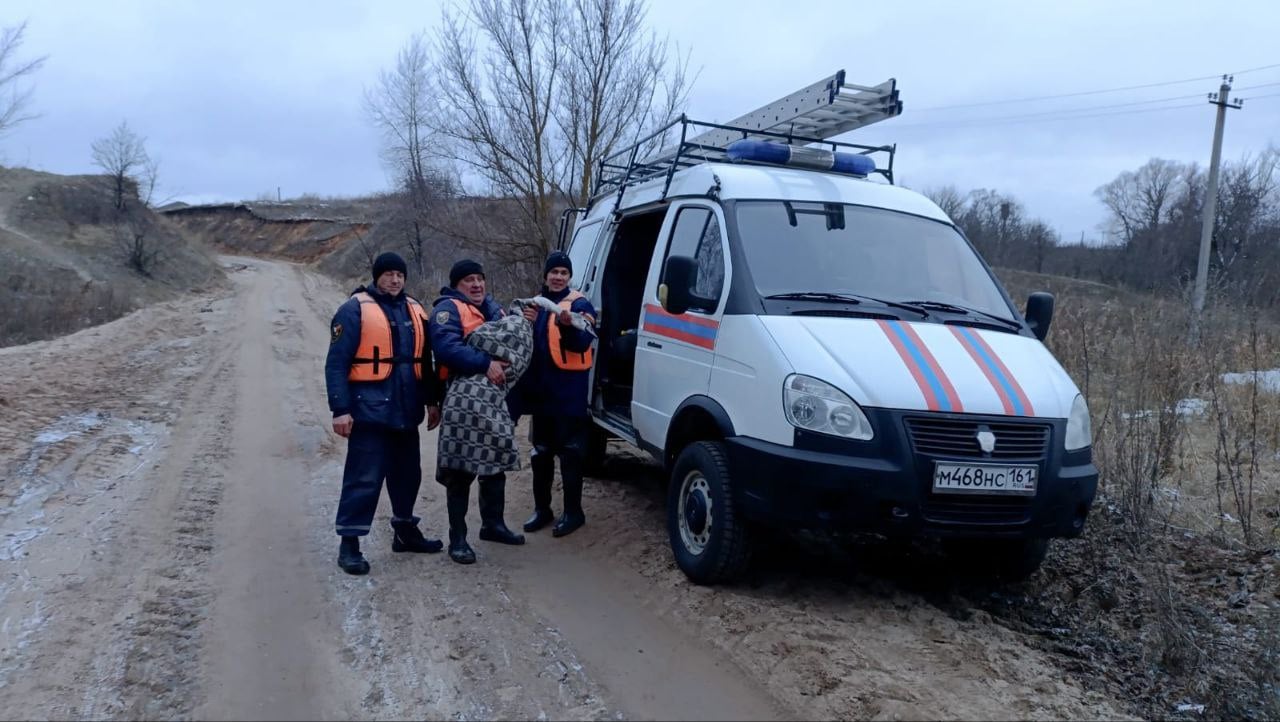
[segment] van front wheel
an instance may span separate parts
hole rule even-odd
[[[668,495],[668,528],[671,545],[677,564],[690,580],[699,584],[714,584],[733,580],[746,569],[751,555],[746,525],[735,513],[730,472],[723,443],[702,441],[693,443],[683,449],[674,464]]]

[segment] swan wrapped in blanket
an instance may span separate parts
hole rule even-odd
[[[510,304],[506,316],[480,325],[466,339],[467,344],[507,364],[504,385],[493,384],[484,373],[450,379],[442,410],[442,421],[437,454],[439,467],[470,472],[482,476],[520,468],[520,452],[515,435],[515,424],[505,402],[507,392],[528,369],[533,348],[532,325],[520,312],[533,299],[517,299]]]

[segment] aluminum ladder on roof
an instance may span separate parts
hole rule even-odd
[[[623,193],[628,186],[662,176],[667,178],[662,194],[664,199],[676,170],[703,163],[725,161],[727,148],[734,141],[751,138],[802,146],[816,144],[830,145],[832,151],[842,150],[863,154],[888,153],[888,165],[874,170],[893,184],[893,161],[896,145],[873,146],[830,140],[835,136],[899,115],[903,108],[894,78],[872,87],[846,84],[844,69],[829,76],[726,124],[697,121],[682,115],[646,137],[599,160],[587,208],[606,194],[616,194],[615,209],[620,205]],[[657,152],[644,152],[674,132],[678,133],[676,143],[662,145]],[[705,129],[691,137],[686,133],[697,128]],[[567,219],[562,219],[562,226],[567,229]]]
[[[896,116],[903,111],[896,85],[896,80],[892,78],[874,87],[846,84],[844,69],[834,74],[725,124],[729,126],[822,140]],[[687,142],[722,147],[742,137],[741,133],[713,129],[692,138]]]
[[[748,137],[778,141],[780,136],[795,136],[798,142],[805,143],[830,138],[899,115],[903,107],[896,85],[896,79],[891,78],[876,86],[862,86],[845,83],[845,70],[840,71],[723,125],[733,127],[711,129],[685,140],[683,145],[720,150],[737,140]],[[669,146],[639,162],[644,165],[660,163],[676,155],[680,147]]]

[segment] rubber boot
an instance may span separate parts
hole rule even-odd
[[[472,564],[477,560],[474,551],[466,541],[467,529],[465,518],[469,501],[470,483],[467,484],[451,484],[447,486],[446,499],[449,522],[449,556],[453,561],[463,564]]]
[[[441,540],[425,538],[416,524],[411,521],[391,521],[393,531],[392,552],[438,553],[444,548]]]
[[[367,574],[370,569],[370,565],[361,553],[359,546],[359,538],[355,536],[341,536],[340,548],[337,562],[340,568],[348,574],[357,575]]]
[[[561,460],[564,503],[564,511],[552,530],[553,537],[559,537],[566,536],[584,525],[586,521],[582,506],[583,477],[581,471],[581,459],[566,456]]]
[[[479,534],[480,540],[491,541],[511,545],[521,545],[525,543],[524,535],[511,531],[506,525],[503,517],[505,502],[505,477],[485,479],[479,480],[479,505],[482,522]]]
[[[533,514],[523,523],[523,531],[528,532],[535,532],[545,527],[554,521],[555,517],[551,507],[552,486],[554,473],[554,457],[544,452],[536,451],[531,458],[531,464],[533,475],[533,483],[534,509]]]

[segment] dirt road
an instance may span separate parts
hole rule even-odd
[[[1115,718],[1123,707],[1074,683],[1053,661],[981,612],[883,577],[773,557],[741,585],[712,589],[690,586],[672,563],[666,544],[658,470],[632,455],[612,459],[605,478],[587,484],[588,526],[564,540],[534,533],[523,548],[476,542],[477,565],[455,565],[445,555],[391,554],[385,500],[365,549],[374,569],[368,577],[349,577],[336,568],[333,523],[345,443],[330,432],[322,375],[328,321],[344,290],[300,266],[228,256],[231,283],[223,292],[145,309],[121,320],[52,341],[0,350],[0,711],[13,718],[522,719]],[[430,533],[444,533],[443,493],[433,481],[435,433],[423,435],[424,482],[418,509]],[[527,471],[509,483],[507,521],[522,520],[530,506]]]

